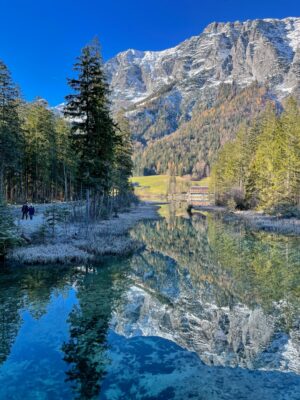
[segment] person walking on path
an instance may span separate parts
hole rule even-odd
[[[29,209],[27,202],[23,204],[22,209],[22,219],[23,221],[25,217],[26,221],[28,219],[28,215]]]
[[[35,209],[33,205],[31,204],[28,209],[29,213],[30,220],[32,220],[35,212]]]

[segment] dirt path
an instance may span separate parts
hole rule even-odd
[[[15,218],[15,223],[20,233],[26,236],[29,236],[38,231],[44,223],[44,215],[43,213],[39,213],[34,216],[32,220],[31,221],[28,217],[27,221],[26,219],[22,220],[21,217],[16,219]]]

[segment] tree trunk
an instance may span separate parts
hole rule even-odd
[[[87,223],[89,223],[90,215],[90,189],[86,189],[86,219]]]
[[[63,164],[64,178],[64,201],[66,202],[68,198],[68,189],[67,174],[65,164]]]
[[[4,197],[4,169],[3,162],[0,166],[0,201],[3,197],[3,200],[5,200]]]

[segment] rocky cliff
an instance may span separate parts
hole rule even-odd
[[[113,107],[117,108],[124,107],[130,119],[135,137],[144,145],[148,142],[172,133],[184,122],[190,119],[195,108],[206,108],[214,105],[222,84],[234,85],[237,90],[244,88],[256,82],[267,87],[271,96],[280,101],[289,94],[300,95],[300,18],[287,18],[282,20],[274,19],[265,19],[242,22],[212,23],[198,36],[194,36],[171,49],[157,52],[130,50],[120,53],[106,63],[105,70],[111,86]]]

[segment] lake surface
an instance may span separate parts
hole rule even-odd
[[[300,239],[249,230],[240,222],[227,221],[219,215],[198,213],[190,217],[165,206],[162,210],[164,218],[139,224],[131,234],[145,245],[138,253],[125,260],[109,259],[95,266],[7,267],[0,269],[0,399],[92,399],[127,400],[210,399],[300,400]]]

